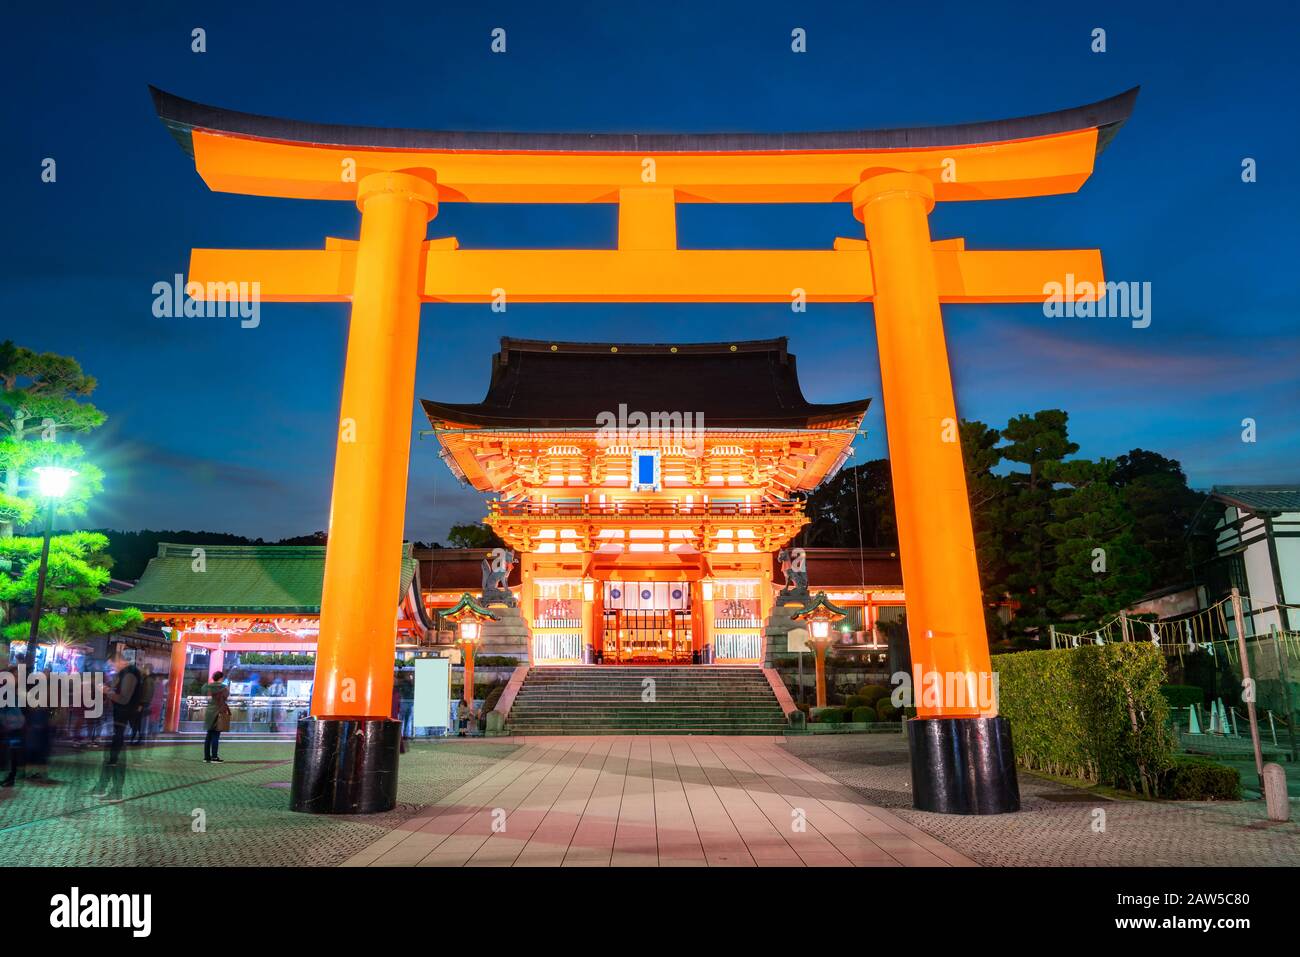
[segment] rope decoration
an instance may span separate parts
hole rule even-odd
[[[1213,605],[1186,618],[1168,621],[1145,621],[1118,614],[1089,632],[1071,633],[1055,630],[1056,647],[1078,648],[1085,644],[1100,645],[1125,641],[1145,640],[1157,646],[1168,655],[1177,654],[1181,661],[1183,652],[1203,651],[1212,656],[1226,654],[1231,663],[1236,664],[1239,656],[1238,639],[1230,635],[1226,608],[1232,600],[1226,597]],[[1278,639],[1286,644],[1288,654],[1300,657],[1300,633],[1278,631]],[[1243,595],[1243,619],[1257,613],[1282,608],[1296,608],[1300,606],[1279,603],[1251,610],[1249,597]],[[1145,624],[1148,632],[1142,639],[1135,636],[1135,627]],[[1270,632],[1246,634],[1247,639],[1268,638]]]

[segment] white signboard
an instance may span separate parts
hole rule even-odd
[[[793,628],[787,634],[788,651],[793,652],[804,652],[812,650],[808,644],[808,639],[809,635],[807,630],[803,628]]]
[[[414,727],[449,728],[450,724],[449,708],[450,700],[450,658],[415,658],[414,663],[415,682],[412,721]]]

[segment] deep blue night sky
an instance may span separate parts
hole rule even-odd
[[[8,15],[1,168],[8,188],[0,293],[0,334],[34,348],[75,355],[101,383],[94,399],[111,419],[88,443],[108,478],[90,525],[221,530],[275,538],[326,526],[347,306],[266,304],[259,329],[241,330],[235,320],[153,318],[151,285],[185,270],[191,246],[318,248],[326,235],[355,237],[359,218],[353,205],[211,194],[153,114],[146,84],[228,108],[327,122],[453,129],[589,131],[805,130],[938,124],[1000,118],[1075,106],[1143,85],[1136,111],[1078,195],[1006,202],[940,205],[931,220],[935,237],[965,236],[971,248],[1102,248],[1108,278],[1153,283],[1153,324],[1138,330],[1122,319],[1046,319],[1037,306],[945,307],[961,415],[999,426],[1019,411],[1064,407],[1084,456],[1114,456],[1140,445],[1180,459],[1194,485],[1298,480],[1296,293],[1297,143],[1294,6],[1170,5],[1166,13],[1116,5],[961,5],[750,3],[553,4],[312,4],[141,4],[132,13],[90,14],[64,3],[28,4]],[[463,402],[481,399],[498,337],[688,342],[788,335],[812,402],[880,395],[869,307],[819,305],[798,316],[781,306],[511,306],[503,316],[484,306],[428,306],[423,309],[416,395]],[[615,207],[444,205],[429,235],[456,235],[465,247],[613,246]],[[862,236],[848,206],[678,207],[682,246],[828,248],[836,235]],[[481,516],[480,496],[457,487],[429,439],[413,441],[408,536],[442,540],[450,523]],[[883,408],[874,403],[858,458],[884,455]],[[1258,159],[1259,182],[1241,183],[1242,157]],[[507,29],[508,53],[491,54],[489,32]],[[58,183],[40,183],[42,158],[57,159]],[[807,29],[808,53],[790,52],[792,28]],[[1242,418],[1258,420],[1258,443],[1240,441]],[[190,30],[206,28],[208,52],[190,52]],[[1090,52],[1092,28],[1107,29],[1108,52]]]

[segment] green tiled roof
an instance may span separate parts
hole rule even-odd
[[[1285,511],[1300,511],[1300,485],[1290,484],[1270,485],[1217,485],[1212,487],[1211,495],[1225,502],[1252,511],[1280,512]]]
[[[134,607],[146,612],[250,613],[319,615],[323,579],[325,548],[320,546],[205,545],[162,543],[134,588],[100,600],[100,607],[116,608]],[[410,542],[403,544],[401,581],[395,602],[401,603],[419,571]],[[196,572],[194,549],[203,548],[206,570]]]

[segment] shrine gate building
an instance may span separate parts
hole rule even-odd
[[[774,557],[808,521],[797,493],[809,492],[841,467],[861,426],[869,399],[819,405],[805,400],[786,338],[702,344],[575,343],[504,338],[494,358],[487,395],[477,404],[424,400],[423,405],[451,472],[480,492],[494,492],[485,521],[517,556],[519,588],[514,589],[529,636],[512,652],[531,665],[649,663],[757,664],[765,659],[765,630],[779,586],[774,581]]]

